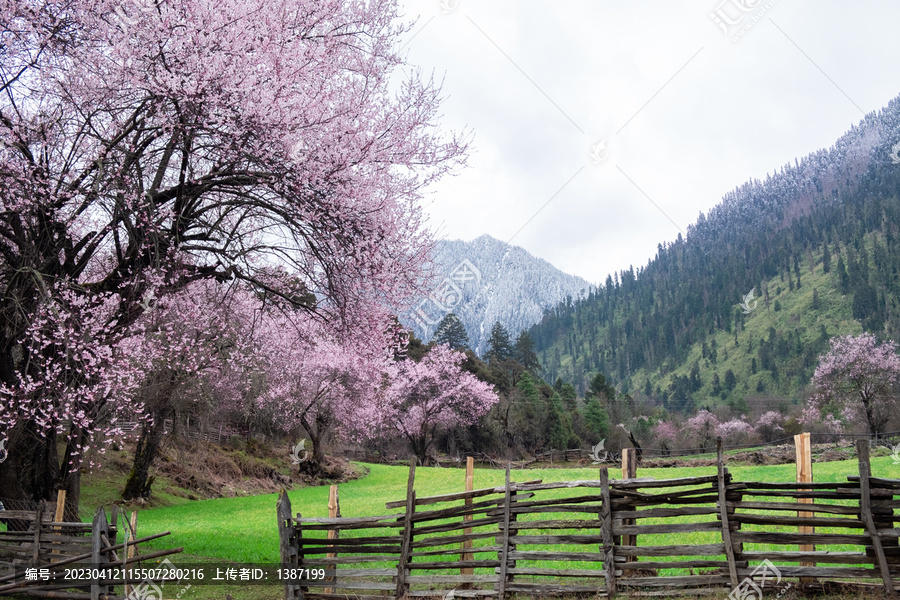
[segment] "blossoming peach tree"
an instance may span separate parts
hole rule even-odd
[[[77,477],[87,449],[114,434],[113,416],[143,410],[133,393],[144,367],[132,353],[135,325],[156,299],[178,293],[197,280],[241,281],[262,294],[275,295],[334,326],[382,319],[381,312],[366,313],[372,303],[403,305],[419,295],[419,271],[431,243],[418,205],[425,186],[464,162],[465,140],[437,129],[440,88],[405,65],[397,43],[411,25],[399,22],[395,1],[237,0],[0,0],[0,397],[0,437],[8,438],[9,458],[0,465],[0,490],[15,498],[50,499],[58,486],[77,492]],[[64,436],[65,458],[57,456],[57,436]]]
[[[879,343],[874,334],[866,333],[856,336],[850,335],[832,338],[830,351],[822,356],[811,380],[812,391],[802,417],[804,423],[810,425],[821,422],[833,433],[840,433],[848,427],[859,426],[874,434],[884,433],[887,424],[894,418],[900,405],[900,361],[896,344],[890,341]]]

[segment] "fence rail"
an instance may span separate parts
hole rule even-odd
[[[708,476],[664,480],[634,479],[611,481],[604,466],[598,480],[514,483],[508,478],[503,486],[430,497],[415,496],[415,464],[410,466],[407,498],[386,504],[386,508],[401,511],[374,517],[306,518],[292,515],[289,498],[282,492],[277,505],[283,564],[300,569],[325,569],[326,578],[285,584],[285,599],[329,600],[348,595],[365,600],[411,597],[503,598],[516,592],[538,595],[583,594],[612,596],[621,591],[655,596],[677,588],[684,593],[706,593],[712,588],[772,585],[772,571],[760,570],[759,562],[773,566],[779,578],[798,578],[806,588],[821,585],[825,579],[878,585],[891,595],[900,582],[900,529],[896,528],[900,506],[900,479],[873,477],[870,472],[867,442],[858,443],[859,475],[837,483],[785,483],[736,481],[725,468],[720,444],[717,472]]]
[[[62,521],[63,492],[56,504],[45,502],[38,503],[35,510],[0,511],[0,521],[8,525],[9,531],[0,531],[0,596],[12,595],[79,600],[124,600],[128,597],[152,598],[141,591],[156,583],[157,579],[147,579],[139,582],[122,579],[120,575],[109,575],[106,579],[65,580],[65,570],[76,568],[110,569],[110,573],[115,572],[111,567],[141,566],[143,561],[151,561],[156,567],[159,558],[180,552],[182,548],[163,550],[140,554],[138,548],[141,544],[170,534],[166,532],[137,538],[134,529],[134,517],[124,533],[119,531],[120,509],[114,505],[108,520],[106,510],[99,506],[91,523]],[[40,572],[40,577],[29,577],[29,571]],[[124,591],[120,594],[116,594],[116,587]],[[134,590],[136,595],[130,595],[129,590]]]

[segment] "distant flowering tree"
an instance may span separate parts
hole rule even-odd
[[[666,421],[661,421],[652,427],[652,432],[659,447],[667,453],[674,447],[678,435],[679,429],[673,423]]]
[[[900,409],[900,395],[897,388],[900,383],[900,357],[897,353],[897,346],[892,340],[879,344],[874,334],[867,333],[857,336],[845,336],[832,339],[830,352],[821,356],[811,382],[813,390],[803,414],[803,422],[810,424],[823,420],[828,415],[832,416],[832,426],[838,417],[846,423],[861,423],[872,433],[883,433],[888,422]]]
[[[702,409],[693,417],[686,422],[686,428],[690,435],[694,444],[701,449],[705,450],[711,447],[714,447],[717,434],[717,429],[720,423],[718,419],[711,413],[705,409]]]
[[[761,415],[757,421],[755,428],[764,442],[770,442],[783,436],[785,432],[782,426],[784,419],[783,415],[776,411],[767,411]]]
[[[461,365],[466,357],[464,353],[452,350],[447,345],[436,345],[418,362],[408,359],[397,362],[391,371],[390,382],[385,392],[385,402],[370,416],[372,422],[380,422],[387,431],[395,431],[407,439],[420,463],[427,464],[428,453],[437,431],[459,425],[473,425],[498,402],[498,397],[492,386],[479,380],[472,374],[462,370]]]
[[[721,437],[723,441],[732,444],[743,444],[748,443],[756,436],[756,432],[753,426],[748,423],[744,415],[740,418],[735,418],[720,424],[715,429],[717,437]]]
[[[383,409],[382,400],[387,379],[394,363],[396,333],[387,314],[375,331],[365,332],[359,329],[352,335],[339,331],[302,312],[262,315],[256,334],[260,361],[257,367],[265,382],[263,391],[256,403],[286,432],[301,426],[311,443],[310,459],[301,464],[301,470],[313,475],[322,472],[326,439],[335,432],[362,439],[361,432],[370,432]]]

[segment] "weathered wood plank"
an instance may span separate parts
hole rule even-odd
[[[881,577],[878,569],[854,567],[802,566],[780,566],[777,567],[783,577],[825,577],[848,578],[866,578]],[[747,576],[751,575],[754,569],[748,568],[739,570],[739,575],[743,576]]]
[[[622,586],[633,587],[667,587],[671,588],[686,587],[690,587],[700,585],[721,585],[730,583],[730,576],[726,575],[710,574],[705,574],[704,573],[688,576],[658,577],[633,577],[620,580],[619,584]]]
[[[657,557],[662,556],[713,556],[725,554],[725,547],[723,543],[717,544],[679,545],[637,546],[619,546],[615,548],[615,554],[621,556],[653,556]]]
[[[412,575],[407,578],[407,582],[411,584],[424,584],[457,583],[457,584],[474,582],[479,583],[489,583],[494,584],[499,581],[498,575],[473,575],[467,574],[465,575],[428,575],[414,576]]]
[[[413,557],[438,556],[445,555],[455,555],[459,552],[452,550],[446,550],[416,551],[411,551],[410,556]],[[476,554],[485,553],[498,554],[503,547],[500,545],[490,545],[488,546],[483,546],[473,547],[469,552]]]
[[[431,547],[436,547],[459,543],[468,540],[488,539],[497,536],[497,532],[493,531],[479,533],[454,535],[455,536],[444,536],[432,537],[415,541],[410,544],[410,547],[416,549]]]
[[[586,552],[563,552],[541,551],[527,551],[518,550],[509,553],[510,560],[542,560],[571,561],[602,562],[605,557],[602,553]]]
[[[667,518],[683,516],[718,515],[720,510],[714,506],[702,507],[687,506],[675,508],[656,508],[632,511],[616,510],[616,518],[632,518],[636,519],[649,518]]]
[[[386,562],[393,563],[397,562],[399,558],[399,554],[394,554],[390,555],[364,556],[341,556],[333,558],[328,558],[303,560],[304,568],[313,566],[320,567],[326,567],[331,564],[353,564],[371,562]],[[396,569],[392,569],[392,573],[396,575]]]
[[[526,568],[518,567],[508,569],[508,573],[516,575],[533,576],[566,577],[606,578],[605,570],[574,569],[532,568]]]
[[[875,551],[878,566],[883,582],[886,596],[894,596],[894,591],[891,573],[887,562],[882,543],[873,518],[871,503],[870,477],[871,473],[870,469],[868,440],[857,440],[857,447],[860,483],[860,503],[861,515]]]
[[[588,529],[601,527],[602,520],[598,519],[574,519],[570,520],[539,520],[517,521],[515,527],[518,530],[546,529]]]
[[[743,557],[750,561],[758,561],[766,559],[773,561],[790,562],[813,561],[821,563],[854,564],[872,564],[871,558],[860,552],[828,551],[819,550],[812,552],[786,551],[777,551],[767,550],[765,551],[743,551]]]
[[[605,595],[605,587],[598,585],[572,585],[545,583],[516,582],[509,585],[508,590],[512,592],[526,592],[532,594],[544,595],[557,594],[561,595],[570,594],[582,594],[587,593],[593,595]]]
[[[739,523],[780,526],[817,526],[843,528],[864,529],[864,523],[858,519],[850,519],[819,517],[802,517],[788,516],[758,515],[743,513],[737,513],[732,516],[732,520]]]
[[[403,598],[409,588],[405,578],[409,575],[410,550],[413,539],[413,524],[412,519],[415,511],[416,497],[414,486],[416,465],[417,459],[413,457],[410,463],[407,488],[407,495],[405,507],[403,537],[401,545],[400,556],[397,567],[397,572],[395,592],[397,598]]]
[[[700,531],[718,531],[722,529],[722,524],[718,521],[711,522],[685,523],[669,523],[654,525],[619,525],[613,524],[613,535],[630,535],[661,534]]]
[[[601,491],[602,501],[600,513],[602,544],[599,549],[603,559],[606,588],[611,599],[615,596],[617,592],[614,563],[614,540],[612,534],[611,499],[607,467],[601,467],[600,472]]]
[[[740,500],[742,501],[727,502],[728,508],[742,509],[785,511],[796,512],[798,505],[794,502],[780,502],[752,501]],[[804,505],[804,508],[812,512],[834,514],[855,515],[859,514],[859,508],[855,506],[848,506],[828,504],[813,504]]]
[[[415,562],[408,565],[408,569],[415,570],[453,569],[465,567],[482,568],[493,568],[501,566],[501,560],[495,560],[451,561],[429,562]]]
[[[545,544],[591,544],[602,543],[603,536],[599,534],[573,534],[571,535],[516,535],[509,538],[510,542],[516,544],[542,545]]]
[[[500,565],[499,579],[497,585],[497,593],[499,600],[505,600],[509,565],[510,559],[510,545],[509,540],[510,534],[511,512],[512,497],[511,492],[511,485],[510,468],[508,464],[505,473],[503,525],[502,534],[503,538],[500,542],[501,550],[499,557]]]
[[[832,544],[867,545],[871,538],[867,535],[835,534],[818,533],[810,534],[805,534],[790,532],[762,532],[741,531],[732,533],[733,539],[746,543],[758,543],[788,545],[811,544]]]
[[[415,527],[414,530],[417,536],[435,533],[441,533],[460,530],[471,533],[472,528],[481,527],[487,525],[497,524],[502,522],[502,517],[497,516],[481,519],[452,523],[422,527]]]
[[[649,488],[672,487],[680,487],[696,485],[707,483],[715,483],[718,478],[714,475],[709,476],[690,477],[682,478],[660,479],[640,479],[632,481],[611,481],[610,486],[612,491],[616,491],[626,489]]]
[[[736,568],[736,560],[733,541],[729,524],[729,518],[726,500],[726,492],[725,488],[726,482],[724,462],[722,438],[718,436],[717,441],[717,468],[718,506],[720,510],[721,526],[722,535],[728,566],[730,581],[733,588],[737,587],[739,583]]]

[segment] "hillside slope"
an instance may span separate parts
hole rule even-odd
[[[670,409],[683,410],[725,402],[737,405],[755,401],[796,402],[830,336],[867,330],[889,339],[900,335],[900,166],[892,157],[900,137],[900,99],[894,99],[885,109],[871,114],[828,149],[815,152],[761,181],[753,179],[735,190],[673,243],[659,245],[657,254],[645,267],[618,272],[582,301],[559,305],[530,330],[549,381],[561,376],[583,391],[587,378],[599,371],[609,376],[622,391],[648,396]],[[752,289],[758,305],[746,315],[740,304]]]

